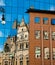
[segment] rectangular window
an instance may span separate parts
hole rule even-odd
[[[35,23],[40,23],[40,18],[39,17],[35,17],[35,21],[34,19]]]
[[[43,24],[48,24],[48,18],[43,18]]]
[[[17,58],[16,60],[16,65],[17,65]]]
[[[29,46],[27,42],[26,44],[26,48],[29,48]]]
[[[29,65],[29,60],[26,61],[27,65]]]
[[[51,19],[51,24],[54,25],[55,25],[55,19]]]
[[[40,47],[36,47],[35,50],[35,58],[40,58],[41,54],[41,52]]]
[[[52,32],[52,40],[55,40],[55,32]]]
[[[20,61],[20,65],[23,65],[23,61]]]
[[[43,32],[44,36],[43,34],[45,40],[48,40],[49,38],[49,33],[46,31]]]
[[[35,35],[36,39],[40,39],[40,31],[36,30],[38,31],[35,31]]]
[[[55,59],[55,48],[53,48],[53,59]]]
[[[8,65],[8,61],[5,61],[5,65]]]
[[[20,43],[20,49],[24,49],[24,44],[22,43]]]
[[[44,48],[44,57],[45,59],[49,59],[50,58],[49,55],[49,48]]]
[[[0,64],[1,65],[1,62]]]

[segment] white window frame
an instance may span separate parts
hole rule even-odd
[[[55,59],[55,48],[53,48],[53,59]]]
[[[45,40],[48,40],[49,38],[49,32],[47,31],[43,31],[43,35]]]
[[[49,18],[45,17],[43,19],[43,24],[48,24],[48,20],[47,19]]]
[[[52,40],[55,40],[55,32],[52,32]]]
[[[40,47],[36,47],[35,50],[35,58],[40,58],[41,56],[41,48]]]
[[[41,30],[36,30],[35,33],[35,37],[36,39],[40,39],[40,34],[41,36],[40,31]]]
[[[49,48],[47,47],[45,48],[44,49],[44,57],[45,59],[49,59],[50,57]]]

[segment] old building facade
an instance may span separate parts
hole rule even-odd
[[[16,54],[17,60],[16,58],[17,64],[15,65],[29,65],[29,36],[28,25],[25,24],[24,20],[23,18],[21,22],[17,27],[17,43],[16,41],[17,46],[16,51],[17,49]]]
[[[10,34],[8,37],[4,45],[4,52],[0,53],[0,58],[1,62],[0,60],[0,65],[29,65],[29,34],[28,25],[25,24],[24,20],[23,18],[20,24],[17,24],[17,21],[14,22],[13,29],[17,28],[17,35],[10,37]],[[11,32],[11,34],[12,34],[12,33]]]
[[[16,44],[16,39],[15,39],[16,38],[16,34],[15,33],[16,32],[16,23],[17,21],[14,21],[13,27],[13,26],[11,31],[13,30],[13,32],[12,33],[10,33],[10,35],[7,38],[4,45],[4,50],[3,53],[1,53],[2,62],[1,65],[15,65],[15,46],[17,46],[15,45]],[[14,33],[13,33],[14,32]],[[14,35],[15,34],[15,35]]]
[[[14,50],[15,52],[15,46],[14,37],[8,37],[4,45],[4,51],[0,53],[0,65],[14,65],[15,63],[15,55]]]

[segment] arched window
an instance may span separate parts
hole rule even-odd
[[[23,65],[23,55],[20,55],[19,61],[20,59],[20,65]]]
[[[5,61],[5,65],[8,65],[8,61]]]
[[[16,60],[16,65],[17,65],[17,58]]]
[[[26,65],[29,65],[29,57],[30,56],[26,55]]]

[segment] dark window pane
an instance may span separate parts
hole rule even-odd
[[[23,61],[20,61],[20,65],[23,65]]]
[[[27,59],[26,63],[27,61],[27,65],[29,65],[29,61]]]

